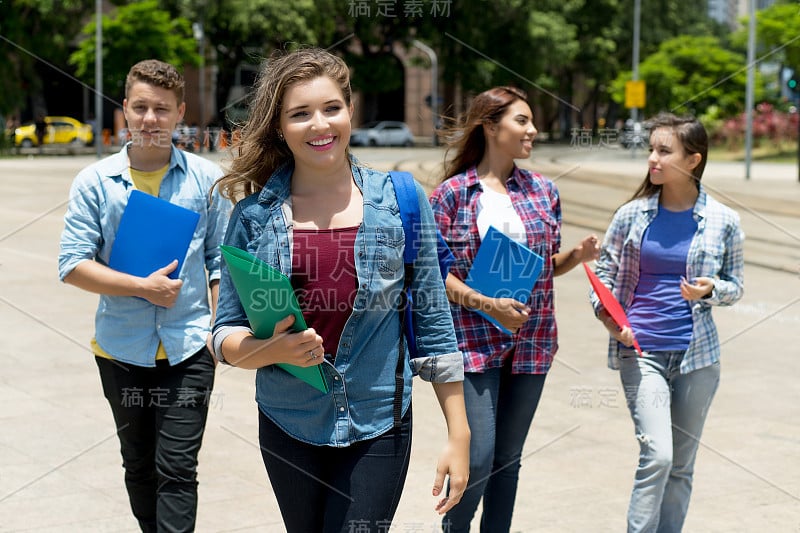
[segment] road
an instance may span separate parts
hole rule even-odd
[[[123,486],[118,445],[88,346],[97,297],[57,282],[56,259],[68,188],[75,173],[93,157],[42,157],[0,159],[0,320],[4,324],[0,353],[4,362],[0,383],[0,532],[136,531]],[[704,182],[719,198],[739,207],[747,237],[746,295],[736,306],[714,310],[723,344],[722,384],[710,412],[697,462],[695,490],[685,530],[710,532],[800,531],[800,453],[797,330],[800,326],[800,280],[797,276],[800,192],[793,168],[761,166],[748,183],[741,176],[741,167],[711,162]],[[586,278],[579,268],[556,280],[560,348],[525,448],[513,532],[621,532],[638,450],[617,375],[605,367],[606,336],[589,309]],[[281,522],[258,452],[252,372],[229,368],[219,368],[200,464],[199,532],[280,532]],[[561,192],[564,216],[563,241],[567,247],[591,230],[601,235],[614,210],[643,178],[644,155],[542,146],[524,163],[556,180]],[[414,395],[415,425],[411,467],[393,532],[433,532],[438,522],[430,489],[445,428],[429,385],[417,381]],[[409,170],[431,187],[443,157],[440,149],[414,149],[356,149],[353,153],[376,168]]]

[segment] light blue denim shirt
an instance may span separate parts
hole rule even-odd
[[[335,361],[326,358],[322,364],[331,392],[324,394],[273,365],[260,368],[256,375],[256,399],[261,411],[294,438],[311,444],[341,447],[385,433],[393,424],[394,377],[401,333],[399,303],[404,277],[403,255],[404,235],[395,194],[389,175],[353,164],[352,173],[363,197],[363,220],[356,237],[355,253],[358,287],[353,308],[342,332]],[[411,361],[406,349],[403,412],[410,406],[412,376],[416,374],[430,382],[463,381],[463,365],[438,264],[433,216],[423,190],[416,185],[421,212],[421,248],[416,262],[412,289],[419,356]],[[240,201],[234,209],[225,239],[226,244],[246,250],[286,274],[291,276],[292,230],[290,196],[291,166],[284,166],[271,177],[263,190]],[[223,264],[219,303],[214,332],[214,345],[218,348],[228,333],[249,325],[227,270]]]
[[[693,325],[691,340],[680,366],[680,372],[684,374],[713,364],[720,359],[720,343],[711,312],[712,306],[732,305],[742,297],[744,268],[743,251],[744,236],[737,213],[708,195],[702,186],[692,212],[698,226],[690,245],[687,257],[686,277],[690,280],[696,277],[708,277],[714,280],[713,292],[706,298],[692,302],[691,309]],[[606,233],[595,273],[611,291],[625,310],[631,305],[640,274],[640,254],[644,232],[658,213],[659,193],[649,197],[636,199],[623,205],[616,213]],[[619,343],[613,338],[609,339],[608,364],[611,369],[619,369]],[[603,307],[593,290],[590,297],[595,313]]]
[[[200,350],[205,344],[210,328],[211,317],[208,296],[208,282],[219,278],[221,258],[219,249],[231,210],[231,203],[215,194],[209,201],[209,193],[213,184],[223,173],[215,163],[173,147],[169,166],[160,186],[159,198],[192,210],[201,215],[180,274],[183,284],[175,304],[167,309],[136,297],[101,295],[95,318],[95,337],[100,347],[119,361],[145,367],[153,367],[159,342],[163,343],[170,364],[175,365]],[[62,281],[81,261],[92,260],[107,265],[119,223],[130,193],[134,189],[126,146],[118,153],[88,166],[77,175],[71,187],[59,257],[59,276]]]

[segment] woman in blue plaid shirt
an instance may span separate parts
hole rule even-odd
[[[628,512],[628,531],[678,532],[682,529],[691,494],[694,462],[707,412],[720,380],[720,346],[710,307],[735,303],[743,294],[743,237],[737,213],[709,196],[700,183],[707,159],[708,138],[704,127],[694,118],[661,113],[652,120],[647,176],[630,201],[618,209],[606,234],[596,272],[605,285],[610,288],[626,312],[631,326],[619,329],[594,293],[591,297],[596,314],[610,333],[609,366],[619,371],[641,451]],[[634,336],[642,350],[641,356],[632,348]]]

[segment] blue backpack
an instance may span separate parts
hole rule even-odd
[[[417,347],[414,318],[412,310],[413,304],[411,288],[411,283],[413,279],[414,262],[419,252],[420,244],[419,232],[420,224],[420,207],[415,182],[412,175],[408,172],[390,171],[390,175],[397,199],[405,237],[404,262],[404,286],[400,304],[401,320],[401,327],[403,334],[400,338],[400,346],[395,378],[394,418],[396,427],[400,422],[404,373],[404,340],[408,345],[409,355],[414,359],[417,355]],[[455,259],[441,234],[437,231],[437,250],[439,267],[444,282],[451,266]]]

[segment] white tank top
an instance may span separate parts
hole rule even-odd
[[[493,190],[480,180],[483,190],[478,202],[477,225],[481,239],[485,237],[489,226],[493,226],[514,241],[527,246],[527,240],[524,225],[519,215],[515,210],[511,202],[509,195],[497,192]]]

